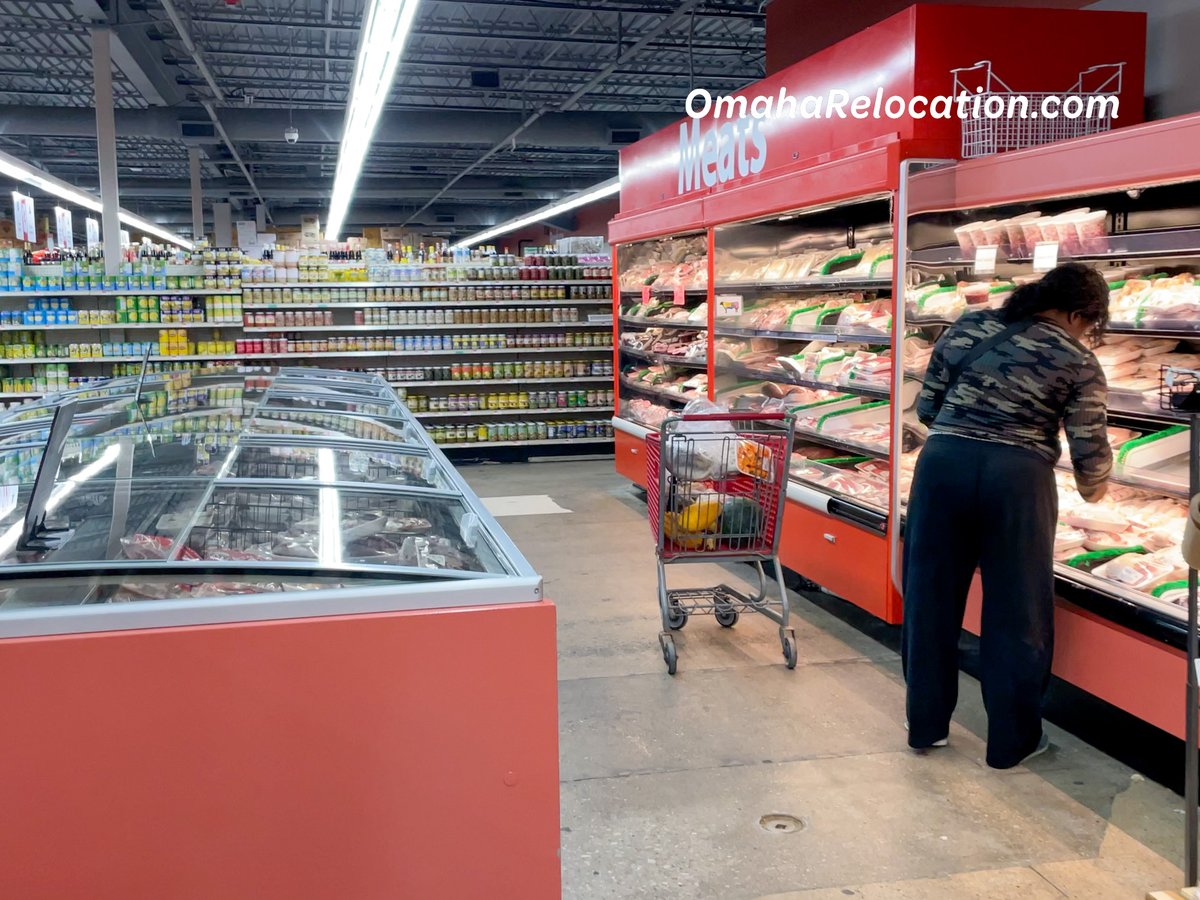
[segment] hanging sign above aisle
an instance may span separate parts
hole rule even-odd
[[[15,235],[17,240],[28,242],[36,242],[35,212],[33,198],[14,191],[13,196]]]
[[[57,244],[61,248],[74,248],[73,237],[73,229],[72,212],[68,209],[56,206],[55,211]]]
[[[97,247],[100,243],[100,230],[98,220],[90,217],[86,217],[85,221],[86,241],[88,248]]]

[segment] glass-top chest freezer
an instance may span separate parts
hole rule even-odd
[[[487,604],[540,601],[541,580],[381,377],[357,373],[291,368],[245,371],[232,368],[121,379],[14,408],[0,416],[0,638]]]

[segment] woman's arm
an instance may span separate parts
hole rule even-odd
[[[943,335],[934,347],[918,400],[916,409],[919,421],[928,427],[932,425],[942,407],[948,387],[948,368],[945,360],[944,351],[947,335]]]
[[[1064,423],[1078,491],[1086,501],[1095,502],[1103,498],[1107,491],[1108,481],[1112,471],[1112,452],[1107,433],[1107,385],[1103,371],[1093,355],[1089,354],[1089,361],[1081,368],[1065,410]]]

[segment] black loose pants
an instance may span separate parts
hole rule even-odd
[[[909,503],[903,555],[904,607],[902,655],[906,681],[910,747],[926,747],[947,736],[958,690],[958,644],[968,591],[976,568],[981,571],[983,587],[982,629],[980,638],[982,694],[988,717],[987,764],[997,768],[1013,767],[1036,748],[1042,733],[1042,702],[1050,677],[1053,648],[1053,552],[1058,500],[1052,465],[1032,450],[950,435],[932,434],[918,459]]]

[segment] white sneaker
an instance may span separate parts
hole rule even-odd
[[[947,737],[933,742],[929,747],[940,748],[948,746],[948,735]],[[909,724],[906,719],[904,726],[907,732],[909,729]]]
[[[1035,749],[1022,760],[1018,765],[1024,765],[1034,758],[1043,754],[1050,748],[1050,742],[1048,736],[1043,732]]]

